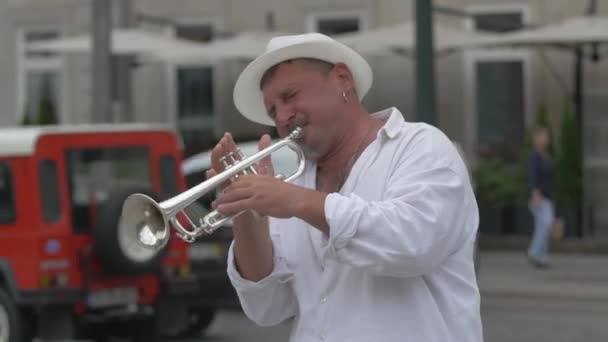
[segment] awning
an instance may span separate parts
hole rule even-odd
[[[140,29],[115,29],[111,35],[112,45],[111,50],[112,54],[121,55],[143,55],[159,53],[167,51],[196,48],[202,44],[196,42],[172,37],[152,32],[148,32]],[[92,49],[91,37],[87,34],[72,37],[68,37],[45,41],[28,43],[27,50],[33,52],[79,53],[90,53]]]
[[[415,23],[409,22],[392,26],[384,27],[335,36],[336,39],[358,51],[365,54],[382,54],[394,52],[405,54],[412,54],[415,50],[416,40],[415,36],[416,30]],[[460,28],[434,23],[434,46],[437,53],[444,53],[467,47],[474,46],[479,41],[488,41],[496,39],[501,35],[490,33],[485,33],[477,31],[467,31]]]
[[[561,22],[545,25],[541,27],[528,29],[524,29],[515,32],[502,34],[499,39],[482,39],[476,44],[488,47],[495,46],[519,46],[523,47],[556,46],[573,46],[588,43],[597,43],[608,42],[608,17],[594,16],[580,16],[567,19]]]
[[[147,57],[153,60],[163,61],[178,64],[200,64],[213,63],[229,59],[236,60],[240,59],[247,60],[253,59],[264,52],[269,41],[272,37],[294,33],[274,32],[263,32],[252,31],[246,32],[238,33],[230,37],[214,39],[208,43],[181,49],[168,49],[161,51],[156,51]]]

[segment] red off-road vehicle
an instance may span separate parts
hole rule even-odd
[[[199,284],[190,273],[187,244],[176,237],[158,253],[135,244],[134,229],[118,225],[124,199],[131,193],[146,193],[160,201],[185,190],[184,179],[180,171],[181,155],[179,140],[170,128],[141,124],[116,125],[50,126],[0,129],[0,341],[21,341],[39,337],[43,339],[98,338],[110,333],[128,333],[137,339],[151,342],[163,328],[169,335],[189,328],[188,297],[199,295]]]

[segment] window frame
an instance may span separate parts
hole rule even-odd
[[[309,32],[318,32],[318,26],[319,20],[336,19],[340,19],[357,18],[359,21],[359,28],[358,32],[363,31],[369,29],[370,25],[370,15],[369,10],[363,9],[350,9],[352,10],[316,11],[312,12],[308,14],[305,18],[306,22],[305,21],[306,30]]]
[[[38,189],[40,196],[40,205],[41,215],[43,222],[50,225],[58,223],[63,219],[65,209],[62,202],[62,196],[59,178],[60,178],[59,166],[57,161],[52,158],[43,158],[37,161],[36,165],[38,185]],[[50,180],[44,177],[50,177],[48,170],[42,170],[43,165],[48,165],[53,167],[54,176],[54,180],[46,183],[45,180]],[[54,200],[47,200],[49,192],[48,190],[52,190],[56,193],[54,195]],[[51,209],[57,209],[56,212],[49,213],[46,209],[53,205],[57,206]],[[48,203],[54,203],[49,206]]]
[[[178,97],[177,93],[178,87],[178,70],[182,67],[178,63],[168,62],[167,61],[165,69],[166,79],[168,84],[167,89],[167,106],[166,110],[170,117],[175,127],[179,129]],[[221,32],[222,24],[218,19],[211,17],[202,17],[198,18],[183,18],[175,21],[179,26],[211,25],[213,32]],[[168,26],[165,30],[165,35],[172,37],[177,37],[177,29],[173,26]],[[216,74],[213,66],[212,69],[212,74]],[[213,87],[215,87],[215,82],[212,78]],[[213,113],[216,113],[216,108],[213,108]],[[216,92],[214,92],[212,96],[216,97]],[[217,104],[216,98],[214,98],[214,103]]]
[[[179,113],[179,97],[177,93],[178,89],[178,72],[180,68],[197,67],[196,62],[189,65],[183,66],[178,63],[169,62],[165,63],[165,72],[167,84],[166,105],[166,111],[169,115],[169,120],[181,136],[181,129]],[[203,17],[190,17],[178,19],[174,21],[179,26],[210,25],[214,34],[211,39],[215,38],[215,33],[219,33],[223,32],[223,22],[219,16],[207,16]],[[208,66],[203,66],[210,68],[212,76],[211,82],[213,102],[211,110],[212,113],[208,129],[213,132],[215,124],[217,120],[217,116],[222,114],[218,106],[219,102],[220,91],[217,87],[218,81],[224,75],[219,75],[218,69],[214,66]],[[177,31],[175,26],[167,26],[165,29],[165,35],[172,37],[177,37]],[[204,124],[201,129],[206,127]]]
[[[20,125],[23,120],[23,117],[27,95],[27,76],[29,72],[52,72],[57,73],[59,90],[57,89],[59,95],[57,101],[57,119],[58,123],[64,122],[66,115],[65,111],[68,101],[65,80],[65,64],[63,59],[59,54],[52,56],[39,57],[27,56],[27,46],[26,35],[31,32],[50,32],[57,33],[57,37],[61,38],[61,30],[50,27],[32,27],[30,28],[22,28],[17,31],[16,54],[17,67],[16,88],[16,104],[15,117],[16,123]]]
[[[462,53],[463,69],[464,73],[463,102],[464,148],[467,155],[471,157],[472,165],[476,164],[479,157],[477,151],[479,144],[477,130],[478,126],[477,89],[477,64],[484,62],[503,62],[518,61],[522,63],[523,76],[524,112],[524,127],[528,127],[534,119],[534,94],[532,64],[532,52],[525,48],[499,48],[490,50],[482,49],[465,49]],[[529,23],[530,11],[529,5],[516,2],[511,3],[470,5],[465,7],[466,12],[473,14],[495,14],[521,12],[523,24]],[[474,31],[474,18],[463,18],[463,25],[466,31]]]
[[[17,222],[17,200],[15,188],[15,183],[14,168],[12,163],[8,160],[0,160],[0,168],[6,167],[8,170],[8,175],[11,199],[12,208],[12,212],[9,213],[9,219],[5,220],[0,220],[0,227],[5,226],[14,226]]]

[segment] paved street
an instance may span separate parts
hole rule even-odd
[[[487,253],[482,254],[479,282],[482,293],[482,315],[486,342],[608,342],[608,256],[559,255],[554,257],[552,270],[537,270],[528,265],[522,253]],[[261,328],[251,324],[240,312],[226,311],[219,314],[205,338],[193,339],[187,341],[218,341],[235,342],[266,341],[271,342],[288,341],[289,324],[271,328]]]
[[[589,255],[585,256],[568,254],[553,256],[553,268],[546,270],[538,270],[531,267],[522,253],[484,253],[479,274],[479,282],[482,293],[482,315],[486,342],[505,342],[509,341],[528,342],[604,342],[608,340],[608,255]]]

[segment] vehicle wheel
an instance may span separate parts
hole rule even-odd
[[[160,335],[158,327],[158,323],[155,317],[149,317],[138,321],[134,324],[133,339],[134,342],[153,342],[160,341],[161,336]]]
[[[124,202],[128,196],[134,193],[146,194],[157,201],[159,196],[149,188],[143,187],[128,187],[110,192],[109,197],[99,209],[97,223],[93,231],[95,251],[109,271],[129,275],[158,271],[169,245],[167,245],[158,251],[146,248],[136,243],[137,233],[136,227],[129,226],[122,224],[120,219]]]
[[[17,342],[21,342],[21,322],[19,313],[12,299],[3,288],[0,288],[0,341]]]
[[[212,323],[216,313],[216,309],[212,308],[201,308],[199,309],[195,309],[190,311],[188,316],[189,320],[189,325],[185,334],[185,335],[190,336],[197,336],[203,334]]]
[[[37,336],[43,341],[50,340],[59,340],[74,339],[76,332],[75,320],[70,308],[66,307],[46,307],[38,312]]]

